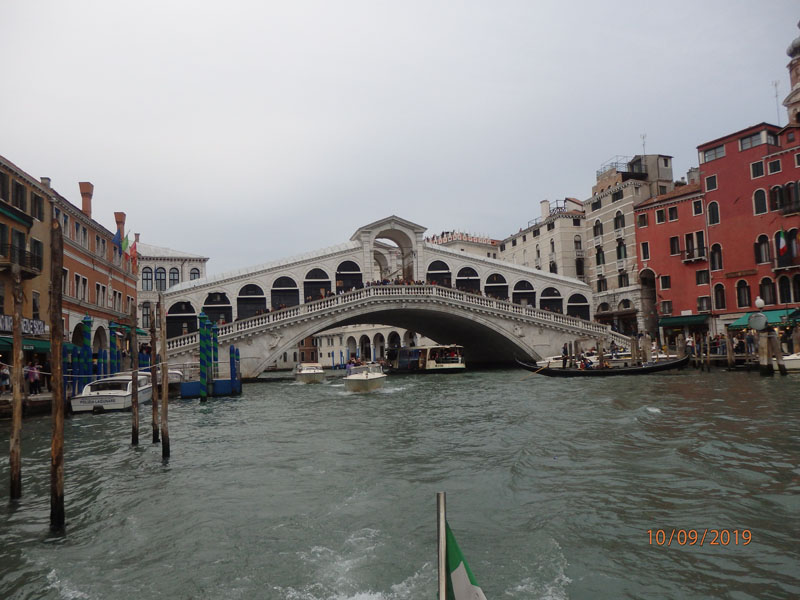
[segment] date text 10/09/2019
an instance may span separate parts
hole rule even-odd
[[[680,546],[708,545],[713,546],[748,545],[752,540],[751,530],[745,529],[741,530],[715,529],[655,529],[647,530],[649,545],[670,546],[674,544]]]

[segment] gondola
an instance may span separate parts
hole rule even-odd
[[[638,366],[602,368],[583,369],[573,368],[550,368],[546,366],[539,366],[535,363],[531,364],[516,359],[517,363],[523,368],[532,372],[551,377],[601,377],[621,375],[641,375],[683,368],[688,364],[690,356],[686,355],[686,357]]]

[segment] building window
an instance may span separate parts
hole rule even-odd
[[[726,308],[725,288],[723,284],[715,284],[714,291],[714,304],[716,309],[722,310]]]
[[[627,287],[629,284],[629,277],[627,273],[623,272],[618,274],[618,287]]]
[[[572,220],[573,224],[573,226],[579,227],[582,225],[581,221],[582,220],[577,218]]]
[[[166,268],[160,267],[155,270],[155,286],[157,291],[164,291],[166,288]]]
[[[668,215],[669,221],[674,221],[678,219],[678,212],[677,207],[673,206],[674,207],[669,207],[668,211]]]
[[[751,163],[750,167],[751,173],[751,178],[758,178],[764,176],[764,167],[762,161],[757,161],[759,162]]]
[[[517,241],[516,239],[512,239],[511,242],[512,243],[512,247],[515,247],[517,245]]]
[[[670,255],[676,255],[680,254],[680,241],[678,236],[672,236],[669,241]]]
[[[639,228],[643,228],[648,226],[648,217],[647,213],[642,213],[638,215],[637,220],[637,224]]]
[[[597,283],[597,291],[599,292],[603,292],[607,291],[607,282],[604,276],[598,276]]]
[[[769,174],[779,173],[781,170],[781,163],[780,159],[776,159],[768,162],[768,170]]]
[[[707,285],[709,282],[709,271],[706,269],[696,271],[696,285]]]
[[[714,244],[711,249],[710,256],[710,266],[711,270],[720,270],[723,268],[723,264],[721,248],[720,244]]]
[[[750,307],[751,303],[750,296],[750,290],[749,286],[746,281],[740,280],[737,284],[737,307],[742,308],[746,307]]]
[[[617,260],[623,260],[627,257],[627,253],[626,246],[624,240],[620,239],[617,244],[616,251],[616,256]]]
[[[153,291],[153,272],[150,267],[146,267],[142,269],[142,291]]]
[[[725,151],[724,144],[716,147],[703,151],[703,162],[708,162],[725,156]]]
[[[719,211],[719,206],[717,202],[710,202],[708,208],[708,225],[714,225],[719,224],[720,220]]]
[[[555,226],[554,221],[549,222],[546,227],[547,231],[551,231],[553,230]]]
[[[149,302],[144,302],[142,305],[142,328],[146,330],[150,328],[151,324],[150,322],[151,318],[151,306]]]
[[[702,296],[697,298],[697,302],[698,312],[707,312],[711,310],[711,300],[709,296]]]
[[[761,234],[754,246],[755,261],[758,265],[770,262],[770,251],[768,236]]]
[[[662,275],[660,278],[661,289],[663,290],[670,289],[671,287],[671,277],[668,275]]]
[[[783,200],[784,196],[783,191],[779,186],[774,186],[776,187],[771,188],[769,194],[769,211],[775,211],[780,210],[784,204]]]
[[[776,304],[776,293],[775,284],[770,278],[766,277],[761,280],[759,287],[760,296],[768,306]]]
[[[671,315],[672,313],[672,301],[666,300],[665,300],[661,302],[661,311],[662,315]]]
[[[603,249],[599,246],[596,251],[596,263],[599,267],[599,265],[603,265],[605,264],[604,253]]]
[[[623,229],[625,226],[625,221],[623,213],[618,210],[614,218],[614,229],[617,230]]]
[[[190,271],[190,280],[195,280],[200,278],[200,270],[197,268],[192,268]],[[505,248],[501,247],[501,251]]]
[[[703,207],[702,200],[697,200],[693,201],[693,215],[695,216],[699,215],[703,213]]]
[[[32,319],[36,320],[40,320],[40,293],[33,290],[32,295]]]
[[[646,261],[650,259],[649,246],[649,242],[642,242],[641,245],[641,256],[643,261]]]
[[[618,190],[614,192],[613,192],[611,196],[611,201],[614,202],[618,201],[623,199],[623,192],[622,190]]]
[[[537,237],[540,235],[540,231],[537,227],[537,229],[534,229],[532,233],[533,235],[533,237]]]
[[[756,215],[763,214],[767,213],[767,203],[766,192],[762,189],[758,189],[754,194],[753,203],[754,201],[754,214]]]
[[[21,184],[15,181],[13,185],[13,190],[12,205],[22,211],[27,213],[27,189]]]
[[[522,236],[522,240],[524,243],[527,239],[527,236],[525,235]]]
[[[169,287],[176,285],[180,282],[180,274],[178,268],[172,267],[169,272]]]
[[[667,187],[663,185],[658,185],[659,195],[663,195],[667,193]]]
[[[599,220],[597,221],[596,221],[593,227],[593,233],[594,237],[599,237],[603,235],[603,228],[602,224]]]
[[[33,217],[40,221],[44,221],[44,198],[38,195],[33,195],[31,208]]]
[[[601,199],[599,197],[598,199],[591,203],[591,211],[595,211],[600,209],[602,205]]]
[[[666,220],[666,215],[664,210],[662,209],[658,209],[660,210],[656,210],[656,223],[659,224],[664,223]]]
[[[754,147],[763,143],[762,133],[758,132],[746,137],[740,139],[740,150],[745,150]]]
[[[796,154],[795,157],[795,165],[796,167],[800,167],[800,154]]]
[[[712,191],[717,189],[717,177],[718,176],[714,175],[706,178],[706,191]]]

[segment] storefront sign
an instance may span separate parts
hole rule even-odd
[[[45,335],[45,321],[39,320],[21,318],[22,334],[25,335]],[[13,332],[13,315],[0,315],[0,332]]]

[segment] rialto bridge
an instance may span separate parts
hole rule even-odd
[[[410,329],[442,343],[462,344],[468,364],[477,365],[512,363],[515,356],[537,359],[559,353],[563,342],[580,338],[627,344],[627,338],[611,331],[610,327],[589,321],[591,289],[579,280],[501,261],[459,252],[424,241],[425,228],[394,216],[360,227],[347,243],[295,257],[179,284],[165,292],[169,360],[172,364],[194,362],[198,352],[198,314],[202,311],[217,325],[222,356],[227,356],[227,346],[234,343],[240,350],[243,377],[256,377],[286,351],[295,349],[299,341],[313,334],[343,325],[382,324]]]

